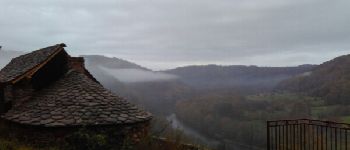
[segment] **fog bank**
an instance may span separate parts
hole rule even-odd
[[[148,70],[134,69],[111,69],[104,67],[100,67],[101,69],[102,70],[116,78],[120,81],[126,83],[144,82],[161,81],[172,80],[177,79],[177,76],[175,75],[157,72],[147,71]]]

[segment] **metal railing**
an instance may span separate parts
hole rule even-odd
[[[271,121],[267,121],[267,150],[346,150],[350,149],[350,139],[349,135],[350,131],[350,124],[327,121],[304,119],[300,119],[298,120],[285,120]]]

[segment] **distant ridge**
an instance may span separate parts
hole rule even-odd
[[[286,80],[279,84],[279,86],[275,89],[285,91],[302,93],[313,96],[325,98],[329,104],[333,104],[337,103],[338,104],[350,104],[350,55],[345,55],[336,58],[332,60],[326,62],[316,67],[309,75],[296,77]]]
[[[271,88],[278,84],[279,82],[292,77],[308,72],[316,67],[316,65],[304,65],[293,67],[262,67],[252,66],[234,65],[230,66],[208,65],[201,66],[194,66],[180,67],[175,69],[167,70],[164,72],[174,74],[180,77],[182,80],[184,82],[198,88],[205,87],[217,88],[238,87],[246,86],[251,87]]]
[[[129,61],[114,57],[108,57],[101,55],[82,55],[82,57],[84,57],[86,59],[90,66],[92,66],[96,65],[101,66],[112,69],[139,69],[146,70],[150,71],[150,69],[146,68],[134,63],[130,62]]]

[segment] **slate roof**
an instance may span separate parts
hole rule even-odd
[[[140,109],[121,98],[106,90],[99,84],[90,79],[85,75],[76,71],[71,70],[62,78],[51,85],[47,88],[35,93],[33,97],[25,103],[21,104],[19,107],[13,108],[6,113],[2,117],[8,120],[22,124],[43,126],[48,127],[52,127],[94,125],[107,125],[130,124],[147,121],[152,118],[151,114]]]
[[[22,55],[11,60],[11,62],[0,71],[0,82],[2,82],[2,83],[11,81],[22,75],[43,62],[48,59],[48,57],[55,53],[61,47],[65,47],[65,44],[58,44],[56,45],[40,49],[24,55]]]

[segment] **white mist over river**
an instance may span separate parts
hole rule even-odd
[[[209,138],[202,134],[183,124],[176,116],[176,114],[172,114],[168,116],[167,119],[171,124],[172,128],[181,130],[187,135],[192,136],[190,137],[194,138],[195,142],[203,144],[203,143],[211,147],[217,147],[220,143],[220,142],[214,139]]]

